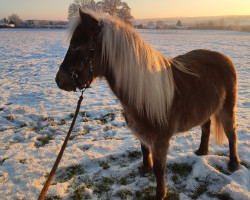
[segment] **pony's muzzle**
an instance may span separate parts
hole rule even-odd
[[[68,91],[76,91],[76,87],[72,82],[72,78],[70,77],[66,74],[60,70],[59,70],[56,76],[55,81],[56,82],[58,87],[63,90]]]

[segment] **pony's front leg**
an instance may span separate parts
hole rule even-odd
[[[161,200],[165,199],[167,195],[167,191],[165,181],[165,177],[166,159],[168,147],[168,143],[166,144],[158,143],[154,145],[152,149],[153,163],[153,171],[156,178],[157,185],[156,192],[156,200]]]
[[[147,173],[152,171],[153,166],[152,157],[150,150],[148,146],[142,143],[141,142],[141,147],[143,158],[143,165],[140,170],[140,171],[143,176]]]

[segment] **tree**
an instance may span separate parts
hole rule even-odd
[[[9,22],[12,22],[16,25],[20,25],[23,21],[17,14],[13,14],[8,17]]]
[[[148,21],[147,26],[150,27],[154,26],[154,22],[152,21]]]
[[[179,20],[176,25],[176,26],[181,27],[182,27],[182,24],[180,20]]]
[[[133,16],[131,14],[131,10],[127,3],[123,2],[121,1],[123,0],[103,0],[96,3],[95,2],[94,0],[73,0],[75,1],[71,4],[70,5],[68,11],[68,18],[69,20],[77,16],[79,8],[88,8],[94,10],[101,10],[104,12],[121,19],[124,22],[132,25],[133,20]]]
[[[94,0],[73,0],[75,1],[71,4],[70,5],[68,9],[68,20],[72,20],[71,19],[76,17],[77,15],[78,17],[79,8],[88,8],[92,9],[94,8],[96,3],[95,2]]]
[[[132,25],[134,17],[131,15],[131,9],[126,2],[122,2],[121,0],[103,0],[99,2],[98,1],[97,5],[103,12],[108,13],[111,15],[116,17],[120,19],[126,23]]]
[[[156,23],[156,28],[158,29],[162,29],[164,25],[164,22],[161,20],[157,20]]]

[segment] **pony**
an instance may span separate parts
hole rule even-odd
[[[116,18],[87,10],[79,10],[79,16],[72,25],[71,29],[70,42],[68,50],[56,76],[56,82],[59,88],[68,91],[86,88],[98,77],[106,79],[111,89],[119,100],[124,110],[126,124],[140,141],[143,158],[141,173],[145,174],[153,171],[157,183],[155,200],[166,199],[167,193],[164,175],[166,166],[166,159],[170,138],[176,133],[187,131],[196,126],[201,126],[201,142],[199,148],[195,153],[200,156],[208,154],[209,150],[210,126],[217,142],[222,143],[225,134],[229,140],[230,158],[228,165],[229,170],[236,171],[240,162],[237,150],[237,137],[235,121],[235,111],[237,91],[237,77],[234,65],[228,57],[218,52],[203,49],[195,50],[173,58],[169,59],[146,43],[133,28]]]

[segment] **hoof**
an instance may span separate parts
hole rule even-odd
[[[205,149],[198,149],[199,150],[195,151],[195,154],[198,156],[207,155],[209,151],[208,149],[204,150]]]
[[[228,167],[229,171],[233,172],[237,170],[239,166],[240,161],[236,160],[237,161],[231,161],[228,163]]]
[[[139,166],[139,172],[141,176],[146,176],[150,173],[152,172],[152,168],[150,167],[145,166],[141,166],[140,168]]]
[[[155,200],[166,200],[167,199],[167,195],[165,194],[161,194],[163,195],[156,195]]]

